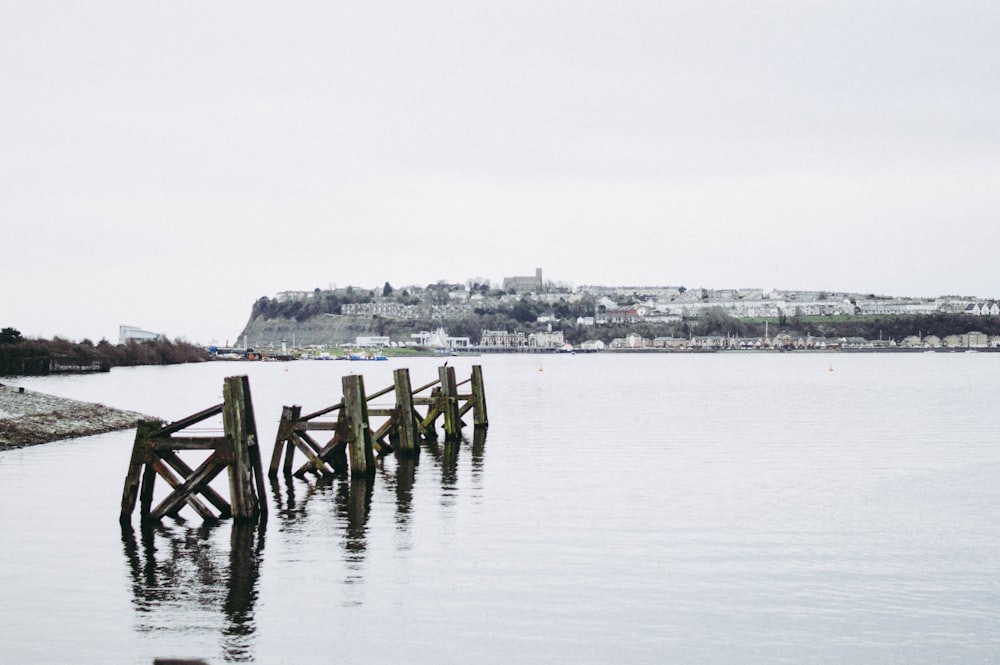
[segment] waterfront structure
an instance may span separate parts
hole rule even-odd
[[[635,333],[632,333],[623,338],[616,338],[611,341],[610,346],[611,349],[639,349],[646,348],[648,344],[647,340],[640,335]]]
[[[679,338],[664,336],[654,337],[650,345],[654,348],[678,350],[685,349],[688,347],[688,340],[684,338]]]
[[[527,340],[524,331],[509,332],[505,330],[482,330],[480,338],[480,346],[487,348],[521,348],[527,346]]]
[[[528,347],[556,349],[562,348],[565,344],[564,335],[562,331],[550,331],[535,332],[528,335]]]
[[[442,327],[433,332],[425,331],[411,334],[410,336],[416,346],[437,349],[468,349],[471,345],[470,338],[462,336],[460,337],[448,336]]]

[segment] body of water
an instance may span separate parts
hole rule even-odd
[[[746,354],[688,355],[517,355],[451,359],[461,380],[475,363],[483,366],[490,422],[486,439],[425,448],[416,464],[387,458],[369,483],[280,479],[268,487],[269,518],[265,528],[202,524],[190,509],[154,528],[121,529],[117,518],[134,432],[119,432],[0,453],[0,661],[14,663],[150,663],[157,657],[203,658],[210,662],[525,663],[990,663],[1000,660],[1000,423],[1000,354]],[[392,369],[407,366],[415,386],[434,380],[440,359],[418,358],[383,362],[214,363],[162,368],[115,369],[109,374],[4,380],[27,388],[177,419],[221,402],[224,376],[248,373],[266,466],[283,404],[300,404],[307,413],[341,398],[341,374],[362,371],[369,393],[392,384]]]

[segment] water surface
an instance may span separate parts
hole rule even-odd
[[[475,362],[484,368],[490,423],[486,439],[424,449],[417,464],[387,458],[371,483],[282,479],[269,487],[270,518],[265,529],[206,526],[186,507],[187,521],[122,531],[116,519],[134,432],[126,431],[0,453],[0,656],[4,662],[151,662],[156,657],[201,657],[213,662],[608,663],[720,663],[995,662],[1000,656],[1000,538],[995,517],[1000,498],[997,409],[1000,386],[999,354],[751,354],[492,356],[451,359],[463,379]],[[339,401],[342,373],[363,371],[369,392],[391,384],[393,368],[408,366],[415,386],[436,378],[437,359],[420,358],[382,362],[217,363],[165,368],[116,369],[109,374],[7,380],[27,388],[177,419],[221,402],[223,376],[248,373],[266,462],[283,404],[300,404],[307,412]]]

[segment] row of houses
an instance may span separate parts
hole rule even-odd
[[[433,320],[444,320],[449,318],[467,316],[473,313],[473,306],[467,302],[450,302],[446,304],[422,305],[406,305],[398,302],[385,300],[366,303],[350,303],[341,305],[341,313],[346,316],[362,317],[369,318],[378,317],[397,320],[410,321],[426,318]]]
[[[770,349],[805,350],[976,349],[1000,348],[1000,336],[992,336],[979,332],[970,332],[962,335],[952,335],[941,338],[935,335],[906,337],[902,340],[870,340],[860,337],[828,337],[782,333],[760,337],[740,337],[723,335],[693,336],[687,338],[665,337],[646,338],[636,333],[615,339],[606,345],[598,339],[581,343],[578,348],[583,351],[618,350],[662,350],[685,351],[724,350],[766,350]],[[531,349],[564,350],[573,349],[565,341],[563,331],[541,331],[526,334],[522,331],[482,330],[479,345],[473,345],[468,337],[447,336],[442,328],[434,332],[425,331],[411,335],[413,346],[459,350],[527,350]],[[362,347],[385,347],[394,346],[387,337],[357,337],[354,345]]]
[[[1000,302],[994,301],[987,302],[984,302],[971,304],[966,307],[965,312],[966,314],[976,316],[1000,316]]]
[[[693,336],[689,338],[659,337],[648,339],[636,334],[614,339],[608,347],[613,350],[639,349],[688,350],[761,350],[766,349],[833,350],[940,349],[977,349],[1000,348],[1000,336],[990,336],[980,332],[971,332],[961,335],[951,335],[943,338],[933,335],[921,336],[910,336],[898,342],[894,340],[870,340],[860,337],[843,337],[835,338],[791,335],[787,332],[765,337],[737,337],[721,335],[709,336]]]
[[[563,331],[543,331],[526,334],[522,331],[509,332],[505,330],[482,330],[478,347],[485,349],[511,349],[528,348],[551,349],[562,349],[566,344]]]
[[[765,294],[760,290],[732,290],[713,292],[711,296],[694,297],[691,291],[681,294],[675,289],[650,289],[634,290],[629,298],[633,304],[620,305],[622,297],[618,289],[600,289],[593,292],[510,294],[487,296],[479,292],[458,289],[447,292],[447,302],[412,304],[403,304],[393,299],[379,298],[369,303],[351,303],[342,305],[342,315],[362,317],[380,317],[399,320],[416,320],[422,318],[440,320],[471,315],[478,309],[489,309],[514,305],[524,297],[541,308],[580,302],[586,294],[594,297],[594,315],[577,318],[577,324],[583,326],[598,326],[644,322],[667,323],[700,316],[708,310],[721,310],[729,316],[740,319],[848,315],[916,315],[939,313],[961,313],[979,316],[1000,316],[1000,301],[975,301],[965,298],[943,296],[935,299],[864,297],[805,292],[773,292]],[[539,320],[554,318],[544,313]]]
[[[720,310],[734,318],[742,319],[791,317],[796,315],[805,317],[845,315],[905,315],[928,314],[942,311],[937,303],[922,301],[870,301],[864,302],[834,301],[792,302],[784,300],[772,301],[745,301],[666,303],[639,304],[625,307],[608,306],[614,303],[605,303],[595,316],[592,323],[588,320],[578,320],[579,325],[598,325],[631,324],[642,322],[671,322],[698,317],[708,310]],[[1000,304],[995,312],[1000,315]],[[968,313],[973,313],[971,305]]]

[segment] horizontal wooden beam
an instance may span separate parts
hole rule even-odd
[[[218,437],[181,437],[174,436],[165,438],[158,438],[152,441],[153,449],[158,451],[181,450],[209,450],[228,445],[229,440],[226,436]]]

